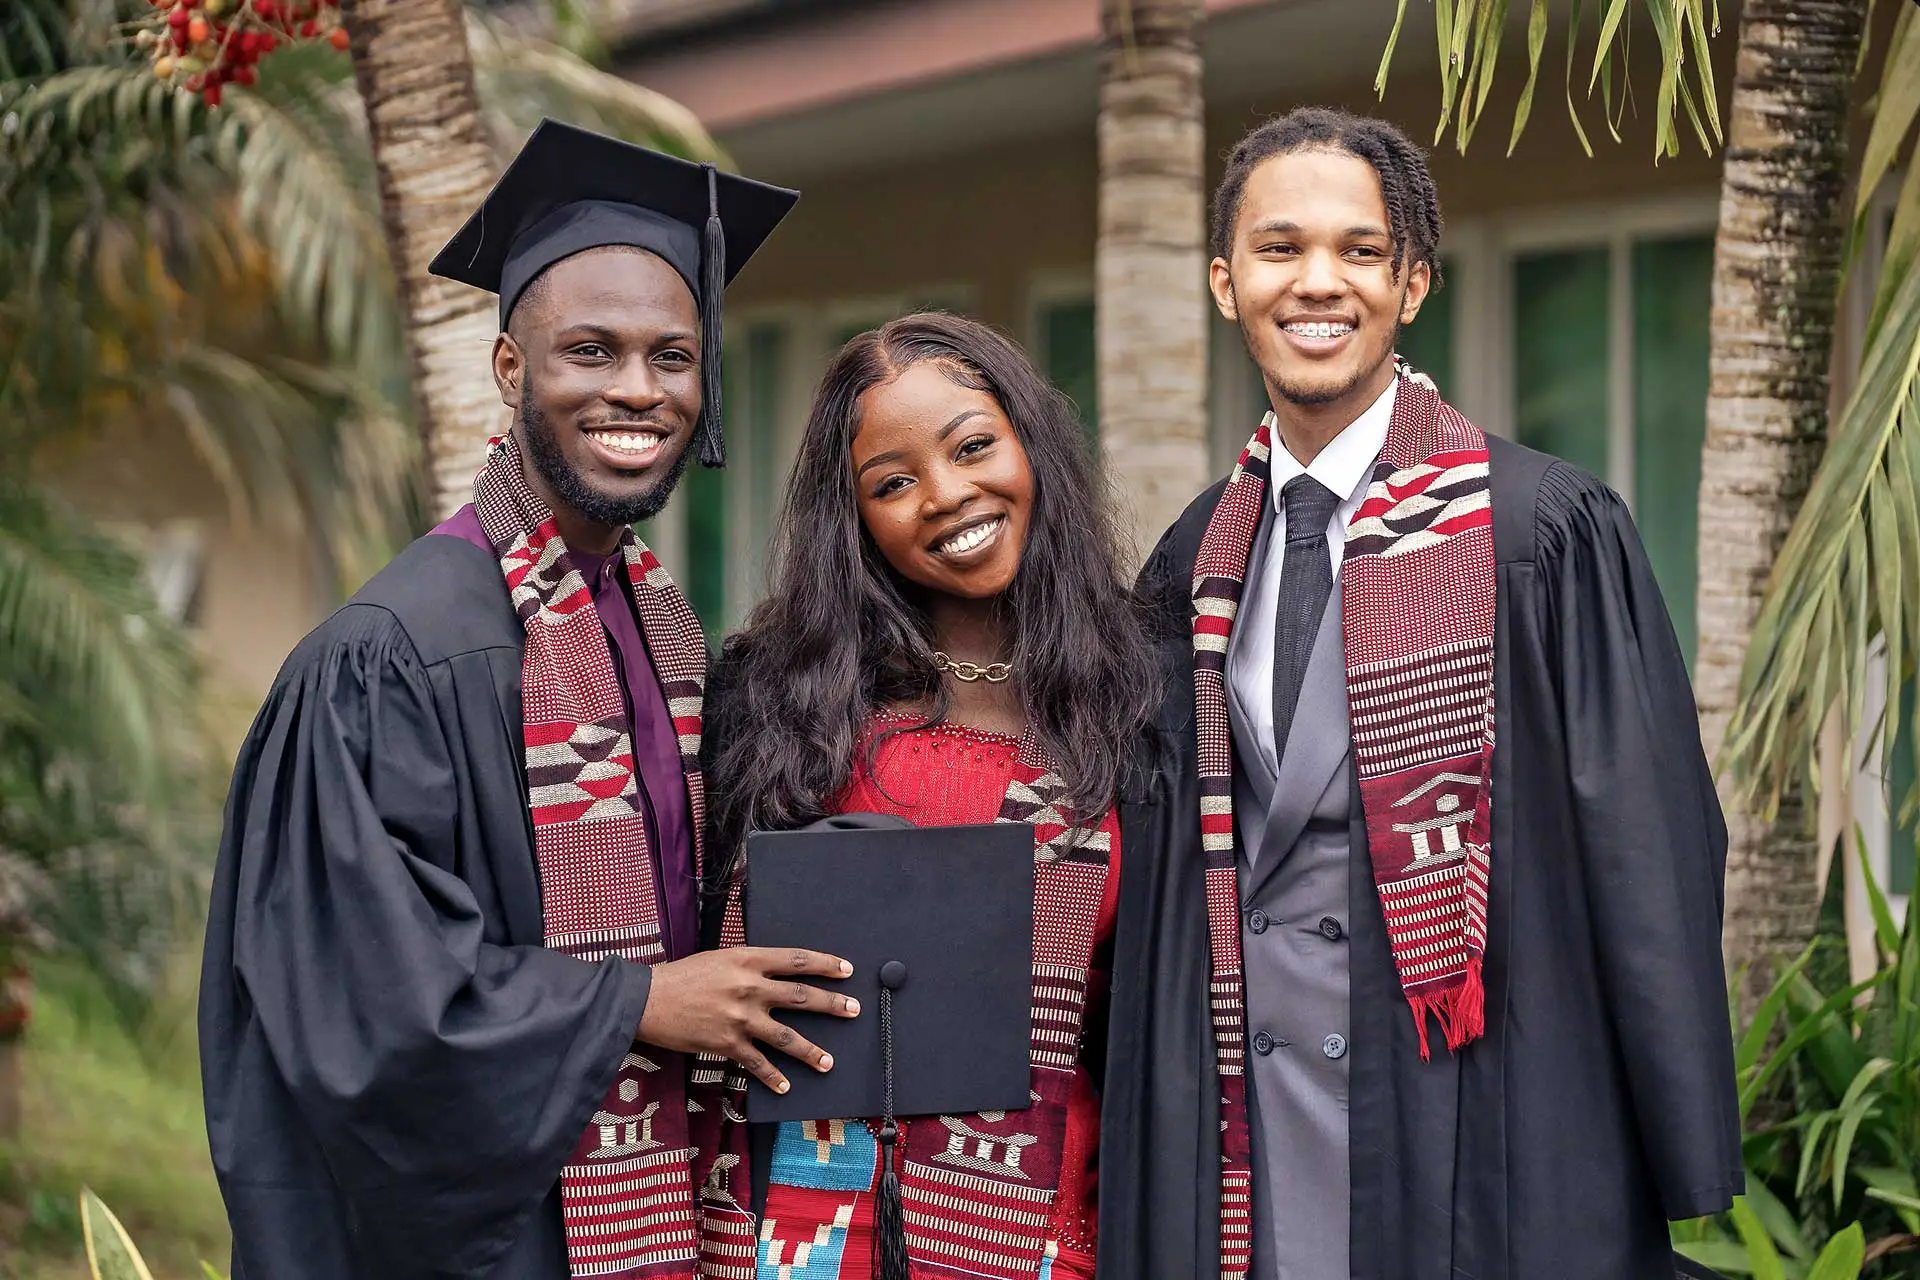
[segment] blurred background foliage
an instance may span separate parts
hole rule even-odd
[[[198,930],[227,764],[208,727],[209,685],[179,598],[149,553],[152,535],[112,508],[73,496],[71,481],[134,440],[188,450],[217,483],[238,529],[269,527],[313,546],[343,591],[358,583],[421,525],[418,464],[396,301],[363,119],[348,57],[322,44],[287,47],[264,61],[256,89],[231,93],[217,110],[158,81],[129,36],[146,0],[9,0],[0,6],[0,455],[0,771],[0,984],[0,1108],[0,1241],[0,1276],[57,1274],[81,1266],[77,1188],[94,1185],[146,1240],[160,1274],[198,1275],[198,1258],[224,1261],[224,1220],[206,1160],[192,1033]],[[714,144],[686,110],[587,61],[597,50],[522,5],[511,15],[474,10],[469,35],[484,114],[504,156],[546,115],[706,159]],[[30,999],[34,1035],[8,1035]]]

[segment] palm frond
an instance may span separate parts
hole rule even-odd
[[[1682,115],[1704,151],[1710,152],[1723,141],[1708,41],[1721,29],[1717,0],[1653,0],[1595,0],[1591,27],[1592,53],[1583,78],[1577,53],[1583,39],[1581,0],[1574,0],[1567,30],[1566,101],[1578,140],[1590,156],[1593,151],[1575,99],[1577,77],[1585,80],[1581,95],[1590,102],[1599,90],[1603,120],[1617,142],[1619,113],[1625,110],[1634,12],[1642,10],[1658,45],[1659,75],[1654,110],[1656,159],[1680,154]],[[1433,142],[1438,145],[1452,124],[1457,149],[1464,154],[1484,116],[1499,63],[1502,44],[1511,15],[1511,0],[1433,0],[1440,76],[1440,111]],[[1517,146],[1532,111],[1549,22],[1549,0],[1527,0],[1527,71],[1509,133],[1508,154]],[[1406,0],[1400,0],[1376,76],[1375,93],[1383,95],[1405,17]]]
[[[1848,742],[1862,728],[1871,666],[1883,657],[1894,690],[1909,686],[1920,649],[1920,164],[1915,164],[1902,184],[1878,278],[1859,376],[1836,423],[1819,472],[1782,548],[1748,650],[1740,703],[1726,743],[1726,769],[1747,798],[1766,804],[1812,759],[1827,709],[1838,706]],[[1866,154],[1875,175],[1883,174],[1920,117],[1920,95],[1905,77],[1920,64],[1920,25],[1909,11],[1900,20]],[[1869,728],[1887,751],[1920,718],[1920,700],[1904,708],[1890,697],[1884,716]],[[1910,812],[1916,796],[1894,798]]]
[[[75,510],[46,495],[12,483],[0,485],[0,683],[11,689],[22,712],[55,729],[63,740],[99,756],[98,767],[132,778],[151,774],[161,756],[165,727],[186,708],[192,663],[181,639],[159,614],[130,552],[99,532]]]
[[[496,18],[471,12],[468,27],[477,87],[489,127],[504,149],[514,149],[543,117],[552,117],[693,160],[726,163],[725,154],[691,110],[668,97],[600,69],[568,49],[515,31]]]

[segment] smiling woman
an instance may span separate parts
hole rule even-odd
[[[1034,897],[1036,1046],[1072,1042],[1072,1054],[1036,1048],[1028,1110],[905,1119],[895,1148],[848,1121],[848,1142],[827,1153],[794,1123],[760,1135],[770,1147],[759,1274],[773,1277],[805,1246],[811,1275],[868,1278],[877,1251],[899,1276],[977,1275],[979,1258],[995,1257],[999,1275],[1091,1276],[1099,1110],[1083,1055],[1099,1054],[1120,861],[1114,804],[1154,694],[1147,648],[1112,550],[1109,516],[1078,415],[1004,336],[971,321],[929,312],[856,336],[837,356],[819,388],[779,523],[771,594],[726,648],[709,681],[706,745],[718,850],[732,856],[713,886],[716,903],[738,888],[737,852],[747,831],[793,828],[833,814],[878,810],[925,826],[995,822],[1017,798],[1039,796]],[[975,1142],[1021,1152],[1013,1167],[975,1160],[957,1182],[934,1158],[962,1130]],[[878,1205],[904,1207],[905,1229],[888,1231]]]

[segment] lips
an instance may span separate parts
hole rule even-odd
[[[1296,351],[1307,356],[1328,356],[1341,350],[1354,333],[1355,325],[1349,320],[1333,318],[1329,319],[1297,319],[1284,322],[1280,327],[1288,343]]]
[[[654,459],[667,438],[664,432],[648,427],[623,426],[584,429],[582,433],[601,460],[614,469],[629,470],[644,468]]]
[[[1289,334],[1312,339],[1331,339],[1347,336],[1353,332],[1354,324],[1344,321],[1292,321],[1282,326]]]
[[[930,547],[934,554],[949,558],[963,558],[981,550],[995,541],[1007,522],[1005,515],[995,515],[970,522],[959,529],[945,535]]]

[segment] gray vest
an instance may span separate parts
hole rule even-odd
[[[1249,1096],[1253,1162],[1253,1270],[1254,1280],[1349,1280],[1350,1179],[1348,1150],[1349,912],[1351,752],[1340,594],[1336,587],[1315,641],[1277,778],[1268,777],[1260,755],[1247,740],[1243,715],[1231,715],[1236,742],[1235,807],[1238,830]],[[1270,512],[1260,535],[1264,544],[1272,518]]]

